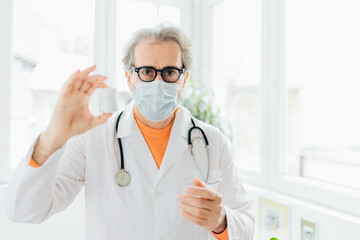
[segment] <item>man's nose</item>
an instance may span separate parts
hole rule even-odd
[[[161,72],[157,72],[157,75],[155,79],[153,80],[163,80],[162,75],[161,77]]]

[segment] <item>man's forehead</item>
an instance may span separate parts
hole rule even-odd
[[[181,50],[180,46],[174,41],[170,40],[162,41],[151,39],[147,39],[137,44],[134,50],[134,65],[139,66],[139,65],[144,66],[151,66],[159,68],[167,67],[169,66],[181,68],[182,67]]]

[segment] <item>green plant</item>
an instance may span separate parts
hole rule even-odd
[[[272,238],[269,240],[279,240],[276,238]]]
[[[222,119],[220,110],[218,106],[216,105],[214,100],[215,96],[213,90],[204,84],[199,82],[195,83],[190,75],[187,86],[184,91],[182,95],[181,104],[185,107],[191,112],[192,116],[200,120],[216,127],[220,129],[224,135],[228,137],[232,142],[232,133],[231,128],[229,123],[226,119]]]

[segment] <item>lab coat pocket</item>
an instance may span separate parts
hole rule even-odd
[[[197,178],[215,190],[219,189],[218,188],[219,183],[222,181],[222,178],[220,178],[221,174],[221,170],[219,169],[215,169],[217,170],[210,170],[208,175],[208,172],[207,170],[193,170],[192,173],[192,177],[195,178],[195,177]],[[207,174],[208,176],[208,180],[206,182]],[[192,184],[192,180],[193,180],[192,178],[191,182]]]

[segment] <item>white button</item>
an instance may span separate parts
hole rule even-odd
[[[158,189],[156,192],[156,196],[159,197],[160,197],[162,193],[161,190]]]

